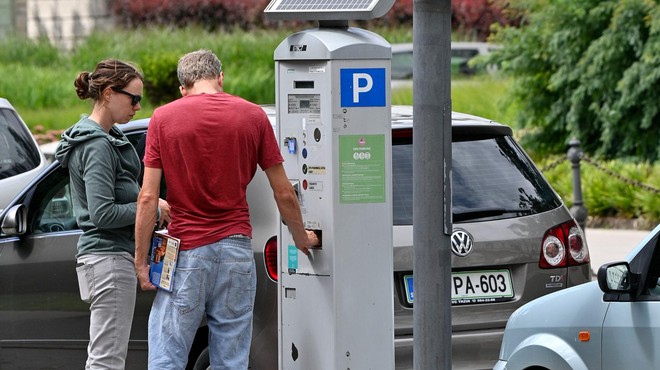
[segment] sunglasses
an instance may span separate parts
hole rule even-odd
[[[140,103],[142,99],[142,96],[140,95],[135,95],[121,89],[120,88],[112,87],[112,90],[119,93],[124,94],[130,97],[131,99],[131,105],[134,106]]]

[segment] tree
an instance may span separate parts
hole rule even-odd
[[[656,0],[511,0],[511,9],[523,14],[523,25],[519,28],[495,26],[492,41],[503,44],[504,48],[494,53],[489,61],[499,63],[503,72],[512,76],[511,103],[516,104],[518,112],[516,123],[524,129],[523,145],[539,154],[565,152],[567,140],[574,137],[580,140],[585,152],[608,158],[629,158],[652,161],[660,159],[660,6]]]

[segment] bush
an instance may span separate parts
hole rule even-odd
[[[491,25],[496,24],[504,26],[519,26],[519,20],[515,13],[505,12],[508,2],[501,0],[452,0],[452,29],[459,34],[465,35],[469,38],[483,41],[487,40],[491,32]]]
[[[145,91],[145,95],[153,105],[160,105],[174,100],[180,97],[179,84],[176,70],[178,60],[181,55],[172,53],[162,53],[157,55],[152,55],[145,56],[140,65],[146,77],[144,85]]]
[[[111,11],[116,15],[119,23],[132,28],[141,27],[147,25],[155,26],[160,25],[183,27],[194,25],[198,25],[208,30],[231,29],[238,27],[244,29],[251,29],[264,25],[263,11],[270,0],[188,0],[184,1],[174,0],[112,0],[110,4]]]
[[[583,202],[590,216],[605,218],[609,217],[633,219],[639,219],[644,227],[653,227],[660,223],[660,197],[657,192],[639,185],[646,185],[655,189],[660,189],[660,163],[635,163],[618,160],[609,161],[594,161],[601,169],[586,161],[582,161],[580,166]],[[569,207],[573,204],[572,170],[570,162],[566,159],[557,166],[543,171],[544,175]],[[542,169],[551,163],[561,160],[563,156],[551,156],[534,162]],[[613,177],[612,173],[618,174]]]
[[[271,0],[188,0],[183,2],[176,0],[111,0],[111,10],[120,24],[130,28],[137,28],[147,26],[166,26],[183,27],[197,25],[209,30],[240,28],[246,30],[252,29],[281,27],[282,22],[269,22],[262,13]],[[452,0],[452,29],[468,39],[486,40],[490,34],[491,24],[496,23],[502,25],[518,24],[517,17],[503,11],[508,5],[508,0]],[[363,28],[382,26],[389,27],[412,26],[413,18],[413,0],[397,0],[385,16],[378,19],[362,22],[355,22]],[[287,21],[289,25],[300,25],[305,22]]]

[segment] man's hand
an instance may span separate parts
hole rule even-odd
[[[137,276],[140,286],[143,291],[154,291],[158,288],[150,282],[149,275],[149,265],[136,265],[136,270]]]
[[[294,241],[294,242],[299,250],[306,255],[309,255],[309,249],[317,248],[321,247],[321,240],[315,231],[305,229],[307,240],[301,243]]]
[[[274,194],[275,200],[283,221],[286,225],[291,233],[294,243],[299,250],[306,255],[309,255],[309,248],[318,247],[321,243],[315,232],[304,228],[300,207],[297,196],[285,172],[282,163],[267,168],[265,172]]]
[[[316,231],[306,229],[305,231],[306,231],[308,238],[308,248],[320,248],[322,245],[322,241],[319,235]]]

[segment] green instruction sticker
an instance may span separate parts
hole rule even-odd
[[[385,203],[385,135],[341,135],[339,139],[339,187],[341,203]]]

